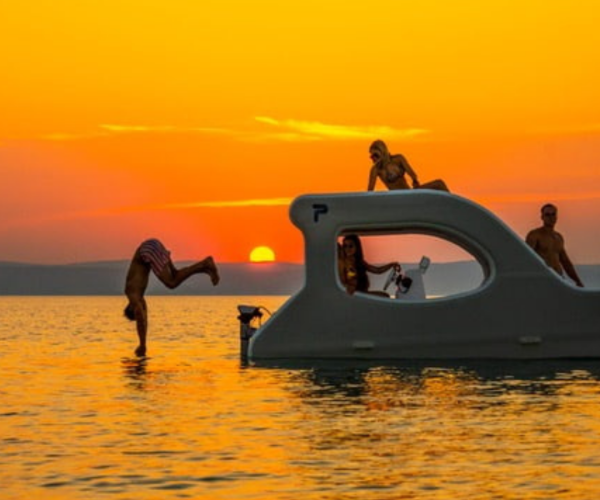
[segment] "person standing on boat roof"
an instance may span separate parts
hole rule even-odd
[[[554,230],[557,220],[557,214],[558,208],[554,205],[549,203],[542,206],[541,211],[542,226],[532,230],[526,235],[526,242],[546,263],[546,264],[563,277],[565,272],[580,288],[584,286],[567,253],[565,247],[564,239],[561,234]]]
[[[154,272],[157,277],[166,287],[173,289],[177,287],[192,275],[202,273],[209,275],[213,285],[217,285],[220,279],[217,267],[212,257],[207,257],[203,260],[192,265],[179,269],[175,268],[171,259],[170,253],[158,239],[148,239],[140,244],[133,257],[126,277],[125,294],[129,301],[124,310],[124,314],[130,321],[136,321],[137,332],[139,339],[139,345],[135,351],[136,355],[143,357],[146,353],[147,321],[147,306],[144,296],[149,280],[150,271]]]
[[[371,145],[369,149],[370,157],[373,163],[370,172],[368,186],[369,191],[374,190],[377,178],[381,180],[389,190],[411,189],[405,178],[406,173],[412,180],[412,185],[413,189],[429,189],[440,190],[450,192],[444,180],[439,179],[422,184],[418,180],[417,175],[403,155],[399,154],[391,155],[385,143],[381,140],[376,140]]]
[[[393,262],[379,266],[372,265],[364,260],[362,245],[360,239],[357,235],[348,235],[344,237],[341,247],[338,247],[338,270],[340,278],[348,293],[361,292],[384,296],[390,298],[388,294],[382,291],[369,291],[370,284],[367,272],[381,274],[389,270],[394,267],[398,273],[402,270],[399,262]]]

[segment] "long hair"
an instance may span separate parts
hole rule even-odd
[[[362,246],[360,238],[356,235],[352,234],[344,237],[344,241],[352,241],[354,244],[356,249],[355,254],[355,263],[357,275],[357,290],[365,292],[369,290],[370,284],[368,277],[366,266],[364,258]]]
[[[391,156],[387,147],[384,141],[378,139],[371,144],[369,149],[370,153],[378,153],[379,159],[375,163],[378,168],[382,168],[390,162]]]

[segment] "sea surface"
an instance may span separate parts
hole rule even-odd
[[[0,499],[15,499],[223,499],[318,500],[383,499],[596,499],[600,493],[600,361],[437,363],[315,363],[302,366],[243,366],[239,356],[239,329],[236,305],[250,303],[275,311],[287,297],[149,297],[149,357],[139,359],[132,354],[137,342],[134,326],[122,317],[122,297],[0,297]]]

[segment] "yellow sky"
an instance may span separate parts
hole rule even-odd
[[[48,260],[127,257],[134,241],[153,229],[158,206],[169,205],[163,237],[175,239],[183,256],[192,243],[180,233],[203,231],[202,248],[223,252],[225,259],[242,259],[256,245],[278,246],[277,230],[256,241],[236,226],[246,200],[292,198],[304,192],[364,190],[369,166],[366,151],[371,140],[383,137],[395,152],[404,152],[423,178],[443,177],[457,194],[485,201],[521,229],[538,221],[537,215],[518,216],[546,198],[589,200],[577,209],[588,223],[598,213],[600,133],[600,67],[597,63],[600,40],[600,3],[591,0],[391,1],[240,1],[35,0],[0,4],[0,45],[4,47],[0,69],[0,164],[6,181],[0,188],[0,238],[6,242],[0,260],[43,260],[42,254],[30,250],[49,234],[60,232],[70,244],[68,253],[56,246]],[[289,227],[286,210],[276,203],[252,213],[275,226],[301,248],[301,241]],[[83,227],[95,227],[93,238],[115,239],[126,226],[130,234],[116,247],[76,243]],[[236,232],[244,251],[231,252],[231,242],[214,225]],[[94,212],[93,226],[73,226],[73,214],[82,219]],[[291,260],[301,260],[303,252],[288,247],[281,253]],[[580,226],[581,251],[593,243]],[[234,206],[209,208],[193,204],[232,202]],[[114,213],[129,213],[123,220]]]
[[[239,128],[256,116],[361,126],[376,125],[426,128],[442,132],[507,131],[571,130],[600,125],[595,105],[600,70],[596,63],[600,37],[600,7],[596,1],[411,1],[226,1],[37,0],[33,2],[4,2],[2,9],[2,44],[11,48],[3,53],[3,108],[8,119],[3,120],[3,135],[95,132],[95,126],[116,121],[122,125]]]

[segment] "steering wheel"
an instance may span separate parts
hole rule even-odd
[[[384,292],[394,280],[395,281],[397,274],[395,267],[392,267],[392,268],[388,274],[383,288]]]

